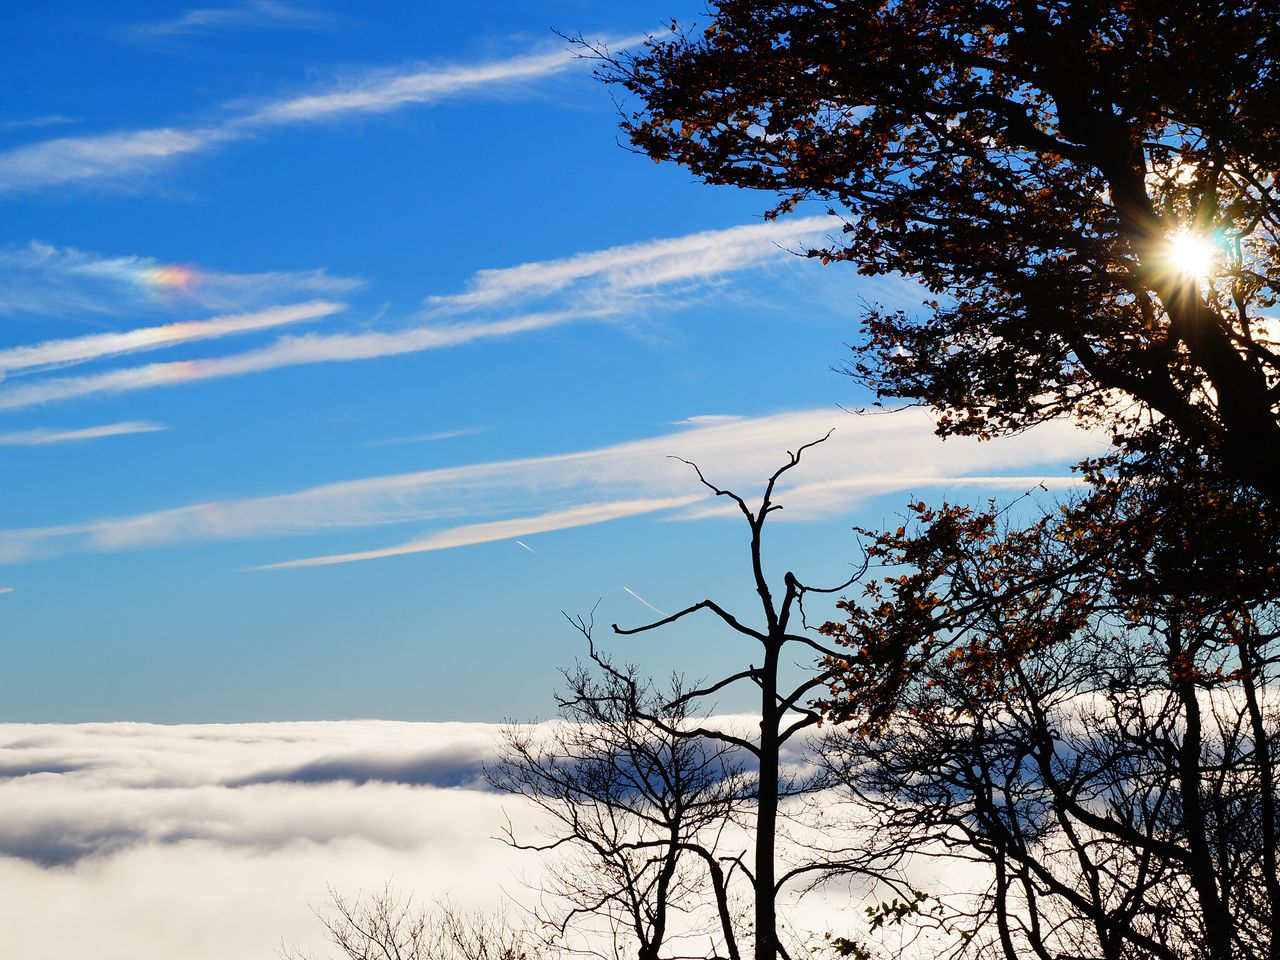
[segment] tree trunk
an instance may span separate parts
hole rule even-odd
[[[758,799],[755,852],[755,960],[776,960],[779,954],[777,936],[775,891],[776,877],[775,855],[778,807],[779,753],[779,715],[777,693],[779,646],[776,640],[767,646],[761,678],[761,708],[759,752]]]

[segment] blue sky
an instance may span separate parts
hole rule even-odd
[[[551,28],[621,45],[697,9],[689,4],[488,3],[481,18],[465,5],[244,3],[206,6],[66,3],[9,10],[0,45],[0,600],[0,718],[11,720],[225,721],[318,718],[494,719],[546,715],[557,669],[582,651],[561,610],[631,623],[711,595],[748,605],[743,531],[712,505],[673,454],[699,460],[715,479],[750,492],[791,448],[837,429],[799,472],[769,544],[771,562],[815,581],[839,580],[857,551],[849,526],[894,517],[909,495],[977,498],[1066,483],[1064,465],[1096,449],[1094,440],[1063,424],[988,444],[935,440],[923,412],[859,418],[848,411],[869,399],[834,369],[845,358],[863,301],[914,308],[922,295],[902,279],[868,280],[791,255],[834,230],[819,209],[765,225],[761,197],[708,187],[619,147],[615,103]],[[710,624],[692,624],[615,650],[656,670],[709,675],[736,655]]]

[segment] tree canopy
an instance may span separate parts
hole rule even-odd
[[[1278,290],[1280,118],[1274,5],[1249,2],[952,0],[724,0],[713,5],[709,24],[673,28],[634,55],[605,61],[603,76],[631,92],[623,125],[632,145],[657,160],[678,162],[706,181],[767,191],[769,216],[780,216],[806,201],[821,201],[844,220],[824,248],[807,252],[828,261],[850,261],[864,274],[899,272],[917,278],[931,294],[919,310],[872,310],[850,370],[883,397],[926,402],[942,411],[942,432],[994,435],[1068,412],[1107,426],[1127,449],[1140,453],[1181,443],[1190,454],[1280,502],[1280,358],[1277,323],[1266,316]]]

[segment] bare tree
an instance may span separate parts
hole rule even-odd
[[[691,724],[684,692],[677,679],[663,692],[641,678],[634,667],[619,668],[595,649],[588,620],[572,621],[588,641],[591,663],[566,672],[567,691],[558,698],[561,721],[539,727],[509,726],[504,732],[496,763],[486,773],[496,788],[527,798],[549,815],[550,827],[539,842],[516,837],[509,826],[504,839],[516,848],[557,852],[540,887],[545,896],[537,917],[556,931],[563,946],[570,931],[583,934],[587,951],[615,957],[623,952],[622,942],[636,944],[640,960],[657,960],[668,945],[693,937],[710,945],[700,955],[739,959],[728,873],[722,861],[721,844],[745,798],[748,783],[735,746],[682,734]],[[719,933],[703,933],[698,927],[708,925]]]
[[[536,938],[513,923],[506,912],[463,912],[445,900],[439,901],[431,908],[415,908],[410,897],[401,899],[388,887],[367,896],[350,899],[331,888],[327,905],[315,912],[340,960],[536,960],[541,952],[535,944]],[[279,951],[283,960],[316,960],[315,954],[286,946]]]
[[[718,496],[730,500],[745,518],[750,532],[749,552],[754,590],[759,599],[759,625],[751,625],[708,598],[659,620],[630,629],[612,626],[617,635],[634,636],[656,630],[697,613],[708,612],[758,652],[744,668],[681,694],[671,705],[686,709],[740,683],[755,686],[758,697],[758,733],[725,730],[708,724],[692,725],[673,724],[657,713],[642,713],[642,718],[675,739],[708,742],[750,756],[757,773],[748,799],[752,807],[750,865],[738,861],[751,886],[754,960],[771,960],[787,954],[779,935],[778,900],[787,885],[811,883],[828,873],[847,868],[847,859],[822,856],[782,865],[778,851],[784,834],[782,801],[819,789],[818,780],[788,776],[782,762],[782,748],[800,733],[819,724],[821,717],[808,700],[833,678],[833,669],[814,668],[793,684],[787,681],[790,655],[803,656],[808,665],[822,657],[838,657],[840,652],[806,629],[803,605],[806,594],[840,592],[858,579],[863,569],[838,586],[822,589],[804,586],[792,572],[784,574],[780,601],[765,574],[762,556],[762,534],[767,517],[783,507],[773,498],[779,480],[800,463],[803,452],[824,441],[826,437],[799,447],[768,479],[758,506],[751,507],[741,495],[710,483],[696,464],[691,464],[702,484]]]

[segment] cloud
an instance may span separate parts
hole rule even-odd
[[[315,301],[242,314],[221,316],[201,321],[189,321],[111,333],[96,334],[0,350],[0,379],[17,371],[66,366],[119,355],[170,347],[178,344],[258,331],[330,316],[345,309],[345,305],[326,301]],[[68,380],[50,380],[33,387],[12,387],[0,392],[0,398],[11,392],[23,397],[25,390],[38,396],[47,391],[57,392],[53,385],[66,384]],[[97,377],[85,378],[93,382]],[[110,378],[112,374],[100,375]]]
[[[739,419],[723,419],[642,439],[576,452],[350,480],[269,496],[194,504],[154,512],[52,527],[0,531],[0,562],[16,563],[51,553],[134,549],[200,541],[277,537],[408,522],[433,522],[416,544],[432,549],[524,535],[531,524],[564,522],[568,509],[596,510],[606,520],[619,502],[672,500],[672,506],[646,509],[678,509],[676,502],[702,493],[690,468],[671,456],[696,461],[715,482],[751,493],[778,466],[786,452],[837,428],[829,440],[806,453],[804,464],[778,492],[788,508],[779,517],[839,516],[870,496],[890,492],[978,485],[1018,489],[1032,488],[1061,465],[1097,452],[1103,441],[1064,422],[1053,422],[1019,435],[983,442],[961,437],[942,442],[933,433],[933,420],[921,409],[858,417],[838,410],[818,409]],[[383,549],[384,554],[418,552],[402,542]],[[517,503],[539,513],[513,518],[510,505]]]
[[[60,430],[41,428],[0,434],[0,447],[9,446],[38,446],[59,444],[126,435],[163,431],[168,429],[167,425],[144,421],[127,421],[92,427]]]
[[[159,725],[141,723],[0,725],[0,805],[0,885],[12,894],[0,899],[0,921],[8,954],[17,957],[89,957],[111,960],[226,960],[270,956],[283,940],[324,955],[322,930],[309,908],[323,904],[330,884],[348,896],[393,886],[422,905],[445,893],[466,910],[494,908],[512,896],[528,901],[543,875],[544,857],[510,848],[494,838],[509,824],[520,836],[535,837],[549,824],[530,804],[486,790],[477,774],[494,755],[499,726],[485,723],[409,723],[359,720],[261,724]]]
[[[433,442],[475,435],[484,432],[489,428],[482,427],[470,427],[411,436],[389,438],[367,442],[363,445],[368,447]]]
[[[220,7],[199,7],[186,10],[175,17],[131,25],[119,32],[122,37],[136,41],[166,40],[181,36],[222,32],[233,30],[294,29],[330,29],[338,22],[334,16],[297,5],[273,0],[248,0],[242,4]]]
[[[25,129],[35,129],[77,123],[75,119],[59,114],[51,114],[23,119],[17,119],[0,122],[0,134]]]
[[[346,115],[387,113],[405,106],[431,103],[485,88],[508,87],[560,73],[574,66],[578,59],[571,53],[560,49],[549,52],[531,54],[480,64],[456,65],[439,68],[371,72],[326,90],[266,103],[229,124],[232,129],[245,130],[327,120]],[[624,46],[640,38],[630,38],[616,45]]]
[[[174,845],[198,840],[229,847],[270,850],[301,840],[322,843],[354,838],[390,849],[413,847],[438,837],[442,827],[419,815],[386,818],[392,812],[404,814],[414,787],[460,787],[487,792],[481,773],[494,754],[498,726],[487,724],[354,721],[340,722],[217,725],[174,727],[134,723],[0,727],[0,796],[11,814],[0,827],[0,854],[46,865],[64,865],[149,844]],[[457,809],[459,804],[446,798],[436,802]],[[321,805],[317,785],[328,785]]]
[[[528,263],[508,268],[477,271],[464,294],[431,297],[428,303],[440,309],[465,309],[517,302],[568,290],[588,290],[593,300],[612,300],[623,293],[660,287],[758,267],[785,254],[791,245],[821,237],[831,229],[832,219],[826,216],[810,216],[714,230],[583,253],[561,259]]]
[[[314,92],[276,99],[247,108],[230,108],[229,118],[202,124],[119,131],[105,134],[51,139],[0,152],[0,196],[68,184],[126,180],[147,175],[180,158],[205,153],[278,127],[362,115],[387,113],[408,106],[425,104],[486,91],[509,89],[574,68],[578,59],[566,50],[554,50],[483,63],[372,71]],[[613,45],[624,46],[640,38],[628,38]]]
[[[494,907],[502,898],[501,885],[519,889],[515,870],[535,867],[536,859],[511,851],[493,838],[510,814],[519,830],[536,830],[540,822],[526,806],[478,788],[477,772],[492,754],[497,727],[486,724],[351,722],[182,726],[119,724],[0,725],[0,800],[7,814],[0,826],[0,885],[17,893],[0,904],[6,952],[16,957],[99,957],[105,960],[221,960],[272,955],[283,939],[319,949],[323,937],[309,906],[323,904],[329,883],[351,895],[393,883],[422,902],[449,889],[466,907]]]
[[[244,353],[216,358],[158,363],[77,377],[47,379],[28,384],[12,385],[0,388],[0,410],[21,409],[41,404],[105,394],[116,394],[260,372],[299,365],[362,360],[450,347],[485,339],[497,338],[557,326],[585,317],[581,314],[563,312],[547,314],[531,314],[497,322],[420,326],[397,332],[374,332],[300,336],[279,339],[272,345]]]
[[[82,377],[60,378],[0,388],[0,411],[103,394],[116,394],[306,364],[355,361],[446,348],[480,340],[502,338],[572,323],[614,319],[637,307],[637,296],[648,306],[673,306],[671,286],[705,283],[730,272],[759,268],[763,263],[788,259],[787,245],[822,234],[830,219],[815,217],[730,228],[624,246],[502,270],[480,271],[466,294],[431,299],[425,312],[405,329],[283,338],[268,346],[237,355],[113,370]],[[463,320],[457,314],[481,306],[491,314],[510,313],[495,320]],[[548,300],[541,309],[520,311],[533,298]],[[529,278],[546,275],[541,282]]]
[[[255,570],[267,570],[325,566],[442,550],[595,524],[617,519],[673,509],[694,502],[699,496],[680,497],[586,504],[568,509],[536,515],[459,526],[415,538],[406,543],[378,549],[315,557],[260,566]]]
[[[267,851],[305,840],[316,844],[358,839],[391,850],[414,848],[449,836],[451,810],[462,826],[474,822],[465,805],[479,803],[489,818],[499,814],[482,772],[494,760],[502,724],[475,722],[350,721],[165,725],[142,723],[0,724],[0,796],[7,814],[0,826],[0,854],[46,865],[66,865],[146,845],[178,845],[193,841]],[[802,746],[788,746],[787,763],[804,763]],[[742,717],[716,717],[715,724],[742,725]],[[496,830],[501,819],[487,821],[485,829]],[[409,809],[428,800],[426,809]]]
[[[14,588],[10,587],[0,587],[0,595],[8,594],[14,592]]]
[[[225,126],[185,128],[159,128],[80,137],[64,137],[22,146],[0,153],[0,196],[78,182],[118,179],[149,172],[178,157],[206,152],[220,144],[241,138]]]
[[[210,270],[188,264],[168,263],[144,256],[106,256],[36,241],[0,249],[0,315],[79,316],[85,313],[115,315],[198,306],[214,310],[245,309],[300,295],[336,295],[360,288],[365,283],[357,278],[332,276],[322,270],[245,273],[229,273]]]

